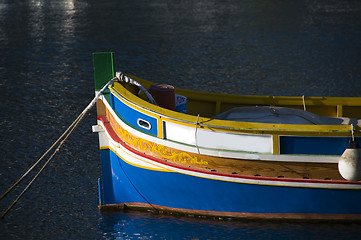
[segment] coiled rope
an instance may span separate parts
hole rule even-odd
[[[7,209],[3,213],[0,218],[3,219],[10,210],[19,200],[31,185],[45,168],[64,144],[85,116],[108,87],[113,84],[115,80],[120,80],[118,73],[117,76],[110,80],[96,95],[93,99],[87,106],[72,123],[64,132],[53,144],[28,170],[25,174],[16,181],[5,193],[1,195],[0,200],[1,200],[13,189],[41,162],[52,150],[56,146],[59,142],[59,144],[52,154],[42,167],[19,195]]]

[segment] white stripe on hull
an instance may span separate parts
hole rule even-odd
[[[102,121],[98,120],[98,126],[102,127],[106,131],[98,131],[101,138],[105,138],[104,137],[103,133],[108,139],[109,146],[101,146],[101,148],[108,148],[114,151],[117,155],[128,163],[134,166],[156,171],[175,172],[188,175],[215,180],[232,182],[248,184],[267,185],[277,186],[300,187],[323,188],[350,189],[361,189],[361,184],[348,184],[345,180],[345,183],[334,183],[333,184],[331,180],[330,183],[318,182],[314,182],[306,180],[297,181],[296,179],[289,180],[285,179],[282,181],[276,179],[272,180],[257,179],[257,177],[246,177],[248,176],[240,177],[234,177],[214,174],[212,173],[207,173],[199,171],[189,170],[165,164],[152,160],[152,159],[129,150],[121,144],[112,139],[110,135],[106,130],[104,125]],[[103,141],[104,144],[107,141]]]

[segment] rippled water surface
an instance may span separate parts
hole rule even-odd
[[[170,83],[177,87],[235,94],[329,96],[361,96],[361,1],[314,1],[310,0],[288,1],[261,0],[257,1],[235,0],[222,1],[214,0],[183,1],[139,0],[130,1],[114,0],[0,0],[0,188],[1,194],[26,172],[77,116],[91,100],[94,94],[91,53],[99,51],[114,51],[118,70],[158,82]],[[260,222],[243,222],[170,217],[141,213],[102,214],[98,212],[97,179],[100,175],[99,155],[97,137],[91,130],[91,126],[97,122],[94,108],[54,159],[0,224],[0,239],[7,239],[281,239],[357,239],[361,232],[359,224],[324,223]],[[19,188],[0,201],[0,210],[4,211],[26,185],[22,183]]]

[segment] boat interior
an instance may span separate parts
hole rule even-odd
[[[240,95],[230,95],[214,93],[200,92],[174,88],[174,94],[184,97],[186,100],[186,113],[195,116],[199,115],[208,118],[234,121],[251,122],[289,124],[333,125],[361,125],[361,97],[355,97],[351,98],[343,97],[307,97],[301,96],[297,97],[283,96],[262,96]],[[145,94],[139,94],[139,88],[128,84],[123,84],[126,88],[143,99],[148,100]],[[150,90],[154,83],[132,76],[128,76],[134,79],[147,89]]]

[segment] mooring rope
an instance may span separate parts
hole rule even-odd
[[[142,92],[144,92],[151,103],[158,106],[158,105],[151,94],[138,82],[135,80],[127,76],[121,72],[117,72],[116,75],[116,76],[119,80],[120,81],[125,82],[125,83],[133,85],[138,87],[139,89],[138,95]]]
[[[76,128],[83,119],[88,111],[94,106],[96,102],[107,88],[108,86],[113,84],[114,81],[118,79],[118,77],[115,77],[108,82],[96,95],[93,99],[87,106],[72,123],[64,132],[53,144],[35,163],[32,167],[28,169],[28,171],[11,186],[0,198],[0,200],[2,199],[14,188],[35,168],[56,145],[60,142],[60,143],[53,153],[42,167],[29,183],[19,195],[0,217],[2,219],[19,200],[31,185],[45,168],[55,155],[60,149]]]

